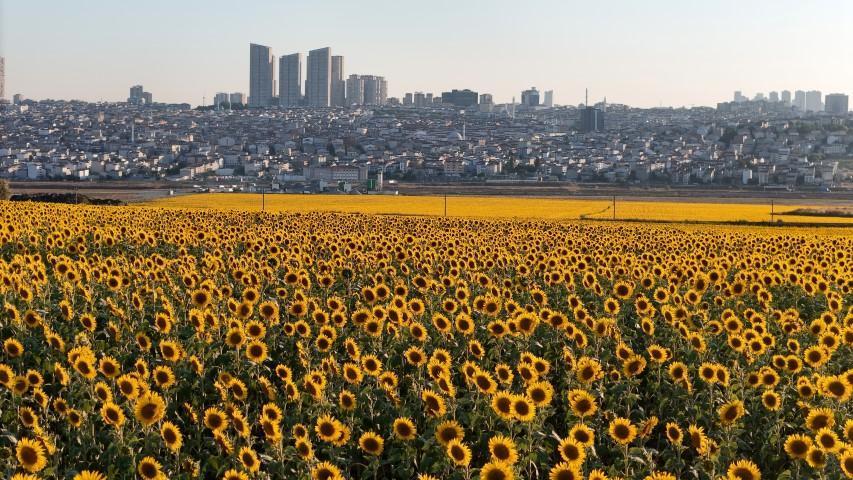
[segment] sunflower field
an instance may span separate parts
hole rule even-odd
[[[724,480],[853,478],[853,236],[849,230],[698,226],[387,216],[323,213],[272,213],[132,207],[93,207],[1,202],[0,213],[0,477],[18,480],[49,479],[375,479]]]

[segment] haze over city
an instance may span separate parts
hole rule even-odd
[[[492,93],[496,103],[508,102],[529,86],[555,91],[555,104],[576,104],[583,101],[584,88],[590,88],[590,98],[643,107],[708,105],[731,98],[731,91],[740,90],[747,95],[774,90],[797,89],[849,93],[853,84],[853,68],[846,62],[853,33],[843,27],[853,16],[853,1],[719,1],[704,3],[665,0],[592,2],[535,0],[522,3],[506,1],[426,2],[345,1],[289,2],[155,1],[133,3],[105,1],[69,2],[38,1],[0,2],[0,52],[5,58],[7,96],[19,92],[32,99],[42,98],[123,101],[129,85],[142,84],[162,102],[210,103],[217,91],[248,91],[248,42],[269,45],[276,55],[327,47],[346,58],[346,72],[368,72],[388,78],[390,97],[413,91],[439,92],[459,87]]]

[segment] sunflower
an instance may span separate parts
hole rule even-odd
[[[561,440],[558,446],[558,451],[562,459],[569,464],[581,465],[585,459],[585,451],[584,446],[577,442],[572,438],[569,437]]]
[[[342,425],[339,421],[328,415],[323,415],[316,420],[315,431],[320,439],[327,442],[333,442],[340,437],[342,429]]]
[[[513,412],[512,408],[513,402],[513,395],[507,392],[499,391],[492,397],[491,404],[492,409],[502,420],[509,420],[513,418]]]
[[[651,474],[645,477],[644,480],[678,480],[676,476],[670,473],[666,472],[660,472],[656,471]]]
[[[471,453],[471,449],[459,439],[452,439],[446,446],[446,454],[456,466],[463,467],[467,467],[470,462],[472,454]]]
[[[853,478],[853,452],[848,450],[846,453],[841,454],[838,458],[839,464],[842,471],[847,478]]]
[[[590,448],[594,444],[595,436],[594,430],[588,426],[582,423],[578,423],[572,427],[569,431],[568,437],[574,440],[585,448]]]
[[[382,371],[383,367],[381,361],[375,355],[369,354],[361,356],[361,365],[365,373],[372,376],[378,376]]]
[[[582,480],[583,476],[579,466],[570,464],[562,461],[550,469],[549,476],[549,480]]]
[[[105,476],[99,472],[89,470],[85,470],[73,476],[73,480],[106,480]]]
[[[147,456],[140,460],[137,466],[137,472],[139,476],[146,480],[158,480],[162,477],[161,464],[151,456]]]
[[[324,461],[317,464],[311,469],[311,476],[312,480],[341,480],[344,478],[339,468],[328,462]]]
[[[409,441],[415,439],[417,436],[417,429],[413,421],[408,417],[398,417],[393,424],[393,431],[395,436],[399,439],[405,441]]]
[[[44,469],[47,464],[47,460],[44,448],[41,442],[23,437],[17,444],[16,449],[16,457],[21,468],[31,473],[35,473]]]
[[[760,480],[761,474],[757,465],[751,461],[747,460],[739,460],[739,461],[732,463],[729,467],[727,471],[728,478],[732,480]]]
[[[246,357],[251,361],[258,364],[263,363],[267,359],[268,355],[268,349],[267,345],[263,341],[257,340],[253,340],[248,343],[245,352]]]
[[[485,464],[480,471],[480,480],[514,480],[515,476],[510,464],[497,461],[492,461]]]
[[[517,420],[523,422],[531,422],[536,415],[536,407],[532,400],[525,395],[514,395],[512,402],[512,416]]]
[[[821,379],[818,383],[821,393],[824,397],[832,398],[843,403],[848,401],[853,393],[853,387],[847,379],[843,376],[829,376]]]
[[[100,360],[99,365],[99,370],[105,377],[110,378],[114,378],[121,374],[121,369],[119,364],[114,358],[109,356],[105,356]]]
[[[726,426],[733,424],[744,415],[744,409],[743,402],[739,400],[733,400],[719,407],[718,412],[719,421]]]
[[[231,327],[226,333],[225,339],[228,346],[232,348],[238,348],[243,345],[246,339],[244,332],[239,328],[235,328]]]
[[[827,462],[827,457],[826,452],[817,447],[813,445],[811,446],[806,454],[806,460],[809,466],[816,469],[823,469]]]
[[[446,446],[451,441],[455,439],[463,440],[464,436],[464,430],[458,422],[454,420],[449,420],[438,425],[435,429],[435,437],[441,445]]]
[[[817,431],[823,428],[833,428],[835,424],[834,412],[830,409],[826,408],[815,408],[808,411],[806,419],[806,427],[813,431]]]
[[[384,438],[373,432],[364,432],[359,439],[359,446],[367,455],[380,456],[384,448]]]
[[[227,427],[226,419],[227,421],[227,414],[220,409],[215,407],[208,407],[204,413],[204,425],[215,433],[223,430]]]
[[[24,353],[24,348],[22,343],[16,339],[12,338],[4,340],[4,351],[6,355],[10,358],[16,358],[20,356]]]
[[[651,360],[658,364],[662,364],[671,358],[671,354],[669,350],[659,345],[655,344],[648,347],[647,351]]]
[[[178,452],[181,448],[183,443],[183,436],[178,426],[171,422],[167,421],[161,425],[160,432],[161,437],[168,448],[174,452]]]
[[[621,417],[617,417],[610,422],[609,427],[609,435],[614,441],[621,445],[626,445],[632,442],[637,434],[637,428],[627,419]]]
[[[145,427],[149,427],[163,418],[165,411],[165,402],[160,394],[153,392],[148,392],[136,400],[134,407],[134,415],[139,422]]]
[[[294,446],[299,456],[304,459],[312,459],[314,455],[314,452],[312,444],[307,438],[297,438],[294,444]]]
[[[162,390],[166,390],[175,384],[176,378],[171,368],[165,365],[161,365],[154,368],[152,372],[152,376],[156,385]]]
[[[356,398],[354,394],[348,390],[344,389],[339,393],[338,402],[341,409],[345,411],[352,411],[356,408],[357,404]]]
[[[68,422],[71,426],[76,428],[81,426],[84,419],[82,413],[77,410],[73,409],[69,409],[66,413],[66,417]]]
[[[248,447],[242,447],[238,453],[238,457],[241,463],[246,470],[250,473],[255,473],[259,471],[261,464],[257,454],[252,448]]]
[[[766,390],[762,395],[762,403],[765,408],[770,411],[778,411],[781,407],[781,398],[778,393],[772,390]]]
[[[497,383],[493,378],[490,373],[480,370],[474,376],[473,380],[479,391],[484,394],[489,395],[494,394],[497,389]]]
[[[101,415],[104,421],[115,428],[120,429],[125,422],[125,416],[121,407],[111,401],[104,403],[101,409]]]
[[[444,399],[439,395],[433,391],[428,389],[424,389],[421,395],[421,398],[424,405],[425,411],[429,416],[436,417],[442,417],[446,412],[446,405]]]
[[[807,436],[799,434],[795,434],[787,437],[784,446],[785,452],[793,459],[805,459],[813,443],[811,438]]]
[[[815,444],[821,449],[826,452],[831,453],[837,452],[841,446],[841,442],[837,434],[829,428],[822,428],[815,433]]]
[[[683,438],[683,432],[679,425],[673,422],[668,422],[665,427],[665,430],[667,438],[671,444],[676,445],[681,445]]]
[[[537,407],[549,405],[552,401],[554,390],[553,386],[548,381],[535,381],[528,384],[526,391],[527,395],[534,403]]]
[[[221,478],[221,480],[249,480],[249,476],[243,472],[235,469],[231,469],[226,471]]]

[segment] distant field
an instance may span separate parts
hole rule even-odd
[[[447,215],[454,217],[489,218],[585,219],[613,219],[614,215],[612,202],[607,200],[500,197],[448,196],[447,201]],[[265,210],[271,212],[331,212],[439,216],[445,214],[445,198],[440,196],[318,195],[292,195],[273,194],[265,196]],[[648,201],[621,201],[617,199],[615,218],[624,220],[723,222],[766,222],[771,220],[771,205],[727,201],[723,203],[683,202],[662,200]],[[197,209],[218,209],[260,211],[262,207],[261,194],[228,194],[196,194],[164,198],[140,204],[150,206]],[[853,223],[853,218],[816,215],[774,215],[773,220],[801,223]],[[817,212],[822,210],[821,206],[798,205],[797,208]],[[794,209],[777,203],[776,212],[789,211]]]

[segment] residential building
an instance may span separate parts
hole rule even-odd
[[[832,114],[847,115],[849,108],[848,103],[849,99],[847,95],[843,94],[826,94],[825,111],[828,113]]]
[[[329,107],[331,100],[331,62],[331,49],[328,47],[312,50],[308,53],[307,68],[306,93],[307,105],[314,107]]]
[[[229,101],[229,97],[228,93],[220,92],[215,94],[213,104],[216,109],[222,108],[229,108],[230,106]]]
[[[813,90],[806,92],[806,102],[805,111],[810,112],[823,112],[823,99],[822,95],[820,91]]]
[[[364,81],[361,76],[353,74],[348,77],[346,83],[346,101],[347,105],[362,105],[364,102]]]
[[[382,84],[385,80],[381,77],[370,75],[362,75],[363,83],[363,105],[381,105],[384,103],[382,97]]]
[[[247,102],[244,94],[239,92],[234,92],[229,95],[229,102],[232,107],[236,105],[245,105]]]
[[[385,105],[388,100],[388,87],[387,80],[383,77],[377,77],[379,82],[379,105]]]
[[[270,47],[252,43],[250,46],[250,74],[249,107],[264,107],[272,105],[274,90],[274,70],[275,58]]]
[[[460,90],[454,89],[449,92],[443,92],[441,97],[443,104],[449,104],[458,107],[466,107],[478,105],[478,93],[468,89]]]
[[[129,96],[126,103],[137,105],[149,105],[153,103],[153,97],[151,93],[144,91],[143,85],[137,85],[130,87]]]
[[[795,108],[801,112],[806,112],[806,91],[798,90],[795,92],[793,104],[794,108]]]
[[[792,97],[791,95],[791,91],[787,90],[783,90],[781,93],[781,102],[787,106],[791,106]]]
[[[535,86],[530,88],[532,89],[522,91],[521,96],[521,105],[528,107],[534,107],[539,106],[540,97],[539,93]]]
[[[480,94],[479,99],[479,111],[488,113],[494,111],[494,106],[493,95],[485,93],[484,94]]]
[[[779,98],[779,92],[775,91],[771,91],[769,94],[769,101],[775,103],[780,101]]]
[[[544,94],[544,106],[549,108],[553,108],[554,104],[553,97],[553,90],[547,90]]]
[[[588,106],[581,110],[580,125],[582,132],[599,132],[604,130],[604,112],[600,109]]]
[[[427,106],[427,99],[426,95],[422,92],[415,92],[413,98],[413,105],[418,108],[422,108]]]
[[[302,53],[294,53],[287,55],[281,56],[279,60],[279,105],[286,107],[291,107],[300,106],[302,99]]]

